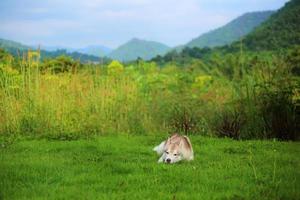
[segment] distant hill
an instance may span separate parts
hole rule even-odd
[[[41,49],[41,55],[42,59],[49,58],[53,58],[62,55],[66,55],[72,57],[72,58],[77,60],[79,59],[83,62],[87,62],[91,61],[92,62],[99,62],[101,58],[96,56],[84,54],[79,52],[68,52],[67,50],[63,49],[57,49],[54,51],[48,51]],[[36,49],[36,47],[34,47],[10,40],[0,39],[0,48],[4,49],[8,52],[15,56],[22,56],[22,52],[27,51],[29,50],[27,49]],[[105,61],[109,59],[107,59],[102,60]]]
[[[88,46],[84,48],[76,49],[77,52],[78,50],[78,52],[86,54],[101,57],[99,56],[103,57],[101,56],[106,56],[113,51],[112,50],[112,49],[105,46],[99,45],[90,45],[92,46]]]
[[[240,52],[242,46],[245,51],[251,52],[270,51],[274,52],[279,51],[281,53],[287,50],[296,46],[300,45],[300,0],[291,0],[275,13],[270,16],[267,20],[256,27],[247,35],[243,36],[241,40],[233,42],[233,43],[215,47],[212,48],[186,47],[180,52],[172,51],[161,57],[158,56],[152,59],[158,63],[163,64],[172,61],[179,62],[188,62],[192,58],[201,59],[203,60],[216,53],[220,54],[235,53]]]
[[[243,42],[244,46],[250,50],[276,50],[284,48],[288,48],[294,45],[300,45],[300,0],[292,0],[287,2],[284,7],[279,10],[273,15],[264,23],[244,38]]]
[[[73,52],[74,50],[70,48],[63,46],[54,46],[40,45],[40,47],[42,50],[49,51],[65,50],[68,52]],[[39,45],[30,45],[33,46],[35,48]]]
[[[41,49],[48,51],[55,51],[65,49],[68,53],[77,52],[84,54],[100,57],[103,57],[109,54],[109,53],[113,50],[105,46],[99,45],[92,45],[82,48],[71,48],[63,46],[47,46],[43,45],[42,44]]]
[[[17,51],[19,50],[21,51],[30,49],[30,46],[25,45],[18,42],[12,41],[10,40],[0,39],[0,48],[4,49],[9,52],[15,55],[17,55]]]
[[[187,43],[184,47],[200,47],[198,48],[206,47],[210,47],[221,46],[226,45],[238,40],[252,31],[263,22],[267,20],[275,11],[263,11],[261,12],[255,12],[247,13],[237,18],[225,25],[219,28],[209,32],[201,35],[198,37]],[[176,49],[183,49],[180,47]]]
[[[167,51],[171,48],[161,43],[150,41],[142,40],[134,38],[111,52],[108,56],[108,57],[122,61],[129,61],[134,60],[140,57],[141,58],[145,60],[148,60],[158,55],[161,55],[167,52]]]

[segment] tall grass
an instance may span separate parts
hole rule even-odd
[[[50,61],[55,70],[50,70],[44,65],[33,65],[29,62],[11,63],[2,63],[0,67],[0,133],[11,135],[19,134],[37,137],[44,137],[56,139],[74,139],[80,137],[89,137],[94,135],[117,134],[146,134],[177,131],[187,134],[213,135],[231,137],[236,139],[247,138],[270,138],[293,139],[297,138],[296,129],[293,125],[298,118],[295,114],[295,105],[293,101],[295,88],[289,72],[285,72],[285,64],[279,59],[258,59],[254,56],[243,57],[243,62],[235,55],[229,55],[224,59],[212,58],[209,62],[196,64],[192,66],[176,67],[171,65],[160,68],[154,63],[141,63],[123,68],[121,64],[114,66],[92,66],[86,65],[82,68],[75,62],[67,60],[69,67],[64,66],[62,71],[58,66],[64,65],[61,57],[59,61]],[[276,121],[284,117],[285,122],[284,126],[276,126]],[[288,131],[281,135],[282,127],[286,127]]]
[[[141,87],[141,82],[134,77],[127,74],[108,75],[105,69],[95,68],[82,70],[78,73],[70,73],[70,72],[55,74],[46,72],[41,74],[39,67],[34,67],[27,63],[22,63],[20,71],[15,70],[9,66],[2,66],[1,77],[1,115],[0,132],[3,134],[20,134],[32,136],[70,139],[85,136],[122,133],[141,134],[165,131],[164,123],[155,123],[153,110],[155,106],[151,102],[154,94],[146,90]]]

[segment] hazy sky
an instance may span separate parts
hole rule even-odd
[[[282,7],[287,0],[0,0],[0,38],[16,40],[28,44],[34,44],[57,45],[71,47],[81,47],[89,45],[97,45],[101,44],[111,47],[115,47],[125,42],[134,37],[162,42],[168,45],[173,46],[184,43],[201,34],[225,24],[231,20],[246,12],[268,10],[274,10]]]

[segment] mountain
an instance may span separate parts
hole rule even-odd
[[[25,45],[18,42],[12,41],[10,40],[0,39],[0,48],[7,50],[7,51],[16,55],[18,52],[16,51],[20,50],[21,51],[30,49],[30,46]]]
[[[108,57],[121,61],[129,61],[134,60],[140,57],[141,58],[145,60],[148,60],[158,55],[161,55],[167,52],[167,51],[171,48],[161,43],[150,41],[142,40],[135,38],[134,38],[111,52],[108,56]]]
[[[209,57],[216,54],[222,55],[236,53],[241,51],[241,47],[243,47],[244,52],[248,52],[252,53],[254,52],[269,51],[283,53],[290,49],[295,49],[299,48],[300,44],[300,0],[289,0],[282,8],[278,10],[273,14],[267,20],[256,27],[248,34],[242,37],[242,39],[226,45],[214,47],[212,48],[186,47],[180,52],[176,51],[172,51],[161,57],[158,56],[152,59],[158,63],[163,64],[172,61],[185,63],[191,60],[191,58],[201,59],[204,60]]]
[[[49,51],[65,50],[68,52],[71,52],[76,51],[74,49],[63,46],[54,46],[40,45],[40,47],[42,50]],[[30,45],[35,47],[39,45]]]
[[[71,52],[71,53],[64,49],[57,49],[54,51],[48,51],[41,49],[41,57],[42,59],[49,58],[53,58],[58,56],[63,55],[69,56],[76,60],[80,60],[82,62],[91,62],[89,61],[95,62],[99,62],[100,58],[96,56],[90,55],[85,54],[77,52]],[[5,50],[15,56],[22,56],[24,51],[25,52],[31,49],[36,49],[38,48],[34,47],[10,40],[0,39],[0,48]],[[104,59],[103,62],[105,61],[105,62],[109,59]]]
[[[41,48],[42,49],[48,51],[55,51],[65,49],[68,53],[77,52],[84,54],[100,57],[108,55],[108,54],[113,50],[105,46],[99,45],[92,45],[82,48],[73,48],[62,46],[46,46],[42,45]]]
[[[100,57],[100,56],[102,57],[107,55],[113,50],[108,47],[100,45],[92,45],[82,48],[71,48],[63,46],[47,46],[43,45],[42,44],[41,49],[48,51],[66,50],[68,53],[77,52],[84,54]]]
[[[92,45],[88,46],[84,48],[76,49],[77,52],[78,50],[78,52],[90,55],[98,56],[99,58],[99,56],[103,57],[101,56],[106,56],[110,53],[113,52],[111,51],[113,50],[108,47],[100,45]]]
[[[288,48],[296,45],[300,45],[300,0],[292,0],[287,2],[284,7],[280,9],[265,22],[262,25],[258,27],[252,32],[243,39],[243,43],[246,48],[250,50],[276,50],[284,48]]]
[[[210,47],[221,46],[226,45],[238,40],[242,37],[253,31],[255,27],[259,26],[262,22],[266,21],[273,13],[274,15],[274,11],[264,11],[260,12],[253,12],[244,14],[225,25],[219,28],[204,34],[203,34],[189,42],[184,46],[187,47],[200,47],[198,48],[206,47]]]

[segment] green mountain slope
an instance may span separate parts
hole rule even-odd
[[[147,41],[134,38],[116,49],[109,54],[108,57],[122,61],[129,61],[134,60],[140,57],[141,58],[145,60],[148,60],[158,55],[161,55],[167,52],[167,51],[171,48],[161,43],[151,41]]]
[[[9,52],[16,55],[18,50],[21,51],[30,49],[30,46],[24,45],[18,42],[12,41],[10,40],[0,39],[0,48],[4,49]]]
[[[279,10],[273,15],[264,23],[244,38],[243,42],[246,47],[251,50],[277,50],[281,48],[286,48],[290,47],[294,45],[300,44],[300,0],[292,0],[286,3],[284,7]]]
[[[162,64],[172,61],[172,62],[185,63],[191,60],[191,58],[202,59],[202,60],[208,57],[217,53],[223,55],[230,53],[236,53],[240,51],[242,46],[245,51],[251,52],[270,51],[276,52],[280,51],[280,53],[284,52],[288,49],[299,48],[300,42],[300,0],[291,0],[275,13],[270,16],[267,20],[257,27],[251,32],[248,35],[244,36],[242,40],[236,41],[230,44],[211,48],[186,47],[180,52],[173,51],[169,53],[162,57],[158,56],[152,59],[152,60]]]
[[[251,32],[256,27],[269,18],[274,12],[275,11],[263,11],[261,12],[255,12],[247,13],[235,19],[224,26],[204,34],[186,44],[185,47],[212,47],[226,45],[238,40],[242,37]]]

